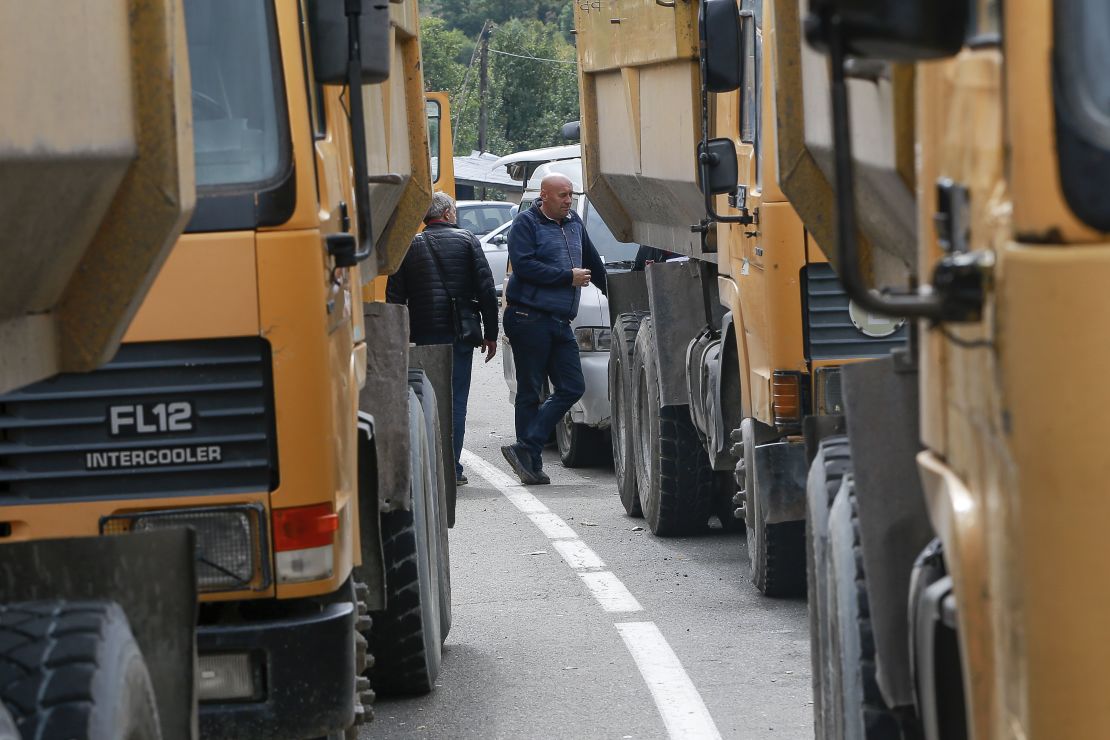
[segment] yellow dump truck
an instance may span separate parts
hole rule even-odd
[[[1106,457],[1099,449],[1110,406],[1110,393],[1101,382],[1082,382],[1079,367],[1098,373],[1109,357],[1099,333],[1110,313],[1110,207],[1105,195],[1110,173],[1104,55],[1109,42],[1105,3],[1076,0],[806,0],[773,3],[777,140],[783,189],[830,259],[851,299],[870,313],[911,319],[909,340],[890,357],[843,369],[847,435],[824,440],[808,477],[810,605],[817,738],[1071,739],[1103,737],[1110,720],[1105,680],[1108,608],[1101,567],[1106,555]],[[734,64],[730,52],[709,47],[710,66]]]
[[[398,267],[431,197],[431,183],[416,3],[185,0],[175,9],[179,47],[161,54],[190,68],[135,83],[136,97],[175,83],[192,106],[192,135],[153,143],[196,166],[196,208],[152,285],[150,281],[192,202],[192,187],[170,188],[151,175],[131,186],[146,198],[129,207],[134,232],[107,232],[86,254],[47,247],[73,226],[42,210],[51,200],[74,207],[84,199],[104,209],[133,152],[118,130],[147,133],[147,122],[126,120],[127,89],[106,96],[59,71],[71,88],[43,100],[44,107],[79,90],[70,110],[43,111],[38,131],[89,115],[82,105],[104,118],[105,144],[94,142],[92,154],[107,153],[99,183],[76,165],[29,189],[17,170],[3,180],[5,223],[18,237],[4,242],[40,270],[4,270],[8,286],[31,295],[4,329],[13,338],[57,303],[56,320],[37,341],[60,355],[22,353],[0,400],[0,520],[5,538],[32,543],[57,537],[126,542],[145,532],[168,538],[186,527],[195,537],[196,640],[199,729],[203,737],[302,738],[342,734],[369,714],[368,649],[378,657],[369,674],[378,690],[430,691],[451,615],[446,536],[454,479],[443,474],[450,424],[441,424],[435,391],[450,384],[435,353],[409,357],[404,308],[363,303],[363,284]],[[111,31],[147,54],[144,32],[127,32],[127,10],[113,7],[101,27],[72,32],[84,40]],[[125,45],[70,65],[99,80],[103,63],[128,64]],[[35,68],[5,44],[2,80],[36,79]],[[135,1],[129,15],[134,24],[159,3]],[[88,47],[62,37],[35,49]],[[32,82],[6,99],[38,100]],[[130,565],[109,572],[117,585],[128,583]],[[50,272],[64,257],[72,285]],[[133,56],[130,65],[145,69],[147,56]],[[174,571],[149,576],[174,581]],[[19,23],[5,24],[17,39]]]
[[[112,357],[126,328],[193,209],[195,191],[184,17],[178,0],[138,0],[122,3],[93,0],[60,21],[58,8],[48,3],[5,3],[0,12],[0,94],[8,103],[0,120],[0,394],[57,374],[88,372]],[[193,689],[195,588],[193,542],[185,531],[120,538],[75,538],[71,525],[99,494],[93,477],[76,487],[50,475],[48,457],[72,444],[79,428],[90,423],[88,406],[57,397],[45,413],[25,413],[17,391],[0,399],[0,718],[0,737],[191,738],[195,732]],[[27,442],[43,428],[54,428],[47,448],[33,449]],[[56,521],[47,533],[31,510]]]
[[[881,356],[904,341],[905,326],[856,310],[837,282],[835,274],[781,188],[775,139],[774,58],[769,49],[774,26],[762,3],[746,0],[738,6],[616,0],[575,4],[582,115],[580,127],[586,188],[591,200],[618,238],[646,246],[647,270],[613,277],[609,299],[613,325],[610,366],[614,460],[622,502],[630,515],[644,514],[651,531],[660,535],[685,534],[703,528],[714,513],[727,528],[745,520],[751,580],[767,595],[804,593],[804,531],[807,454],[824,435],[841,430],[840,368],[847,362]],[[728,45],[734,55],[730,68],[706,70],[699,51],[711,42]]]

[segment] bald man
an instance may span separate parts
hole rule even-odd
[[[503,454],[524,485],[551,482],[542,469],[541,451],[560,420],[582,396],[585,388],[578,347],[570,322],[577,315],[581,289],[592,282],[604,293],[607,275],[601,258],[588,236],[581,218],[573,210],[573,185],[566,176],[552,174],[542,179],[538,201],[516,215],[507,243],[512,272],[505,289],[504,331],[512,347],[516,373],[515,421],[517,442],[501,448]],[[543,400],[544,379],[550,379],[553,393]]]

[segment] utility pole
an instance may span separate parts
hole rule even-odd
[[[478,143],[479,152],[484,153],[487,149],[487,133],[488,109],[487,102],[488,80],[488,47],[491,23],[488,19],[483,26],[480,38],[479,102]]]

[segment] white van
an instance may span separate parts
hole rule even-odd
[[[579,346],[585,385],[585,394],[570,410],[556,430],[556,438],[562,463],[566,468],[609,463],[612,458],[609,444],[610,408],[608,390],[608,368],[611,334],[607,299],[598,288],[591,284],[582,289],[578,314],[571,324]],[[539,183],[549,174],[563,174],[571,180],[575,195],[573,208],[582,219],[591,240],[596,247],[609,273],[626,271],[632,268],[639,245],[618,241],[596,210],[592,208],[582,186],[582,169],[579,144],[514,153],[494,162],[494,167],[505,166],[514,178],[528,177],[519,208],[529,208],[539,194]],[[511,347],[503,335],[503,366],[511,401],[515,400],[516,382]],[[507,242],[508,226],[495,237],[502,248]]]

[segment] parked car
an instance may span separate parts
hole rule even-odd
[[[607,299],[595,285],[591,284],[582,289],[578,314],[571,323],[579,348],[585,384],[585,394],[564,417],[555,434],[562,464],[568,468],[611,462],[611,452],[609,428],[611,415],[608,388],[608,372],[611,332]],[[585,195],[575,197],[574,208],[583,220],[591,240],[597,248],[609,274],[630,270],[633,266],[639,244],[619,242]],[[522,199],[521,207],[528,207],[538,194],[539,183],[545,175],[557,172],[570,178],[576,193],[581,191],[581,161],[577,156],[570,159],[542,164],[535,168]],[[512,348],[503,335],[503,366],[511,401],[515,401],[516,382]],[[498,237],[499,233],[491,235],[491,242]],[[503,231],[507,240],[508,227]],[[504,253],[507,260],[507,242]]]
[[[502,293],[502,285],[505,279],[508,259],[507,242],[508,234],[513,222],[510,220],[488,233],[480,237],[479,240],[493,276],[494,286],[499,297]]]
[[[473,201],[463,200],[456,203],[457,211],[457,225],[480,237],[489,233],[498,227],[512,220],[514,212],[514,203],[499,201]]]

